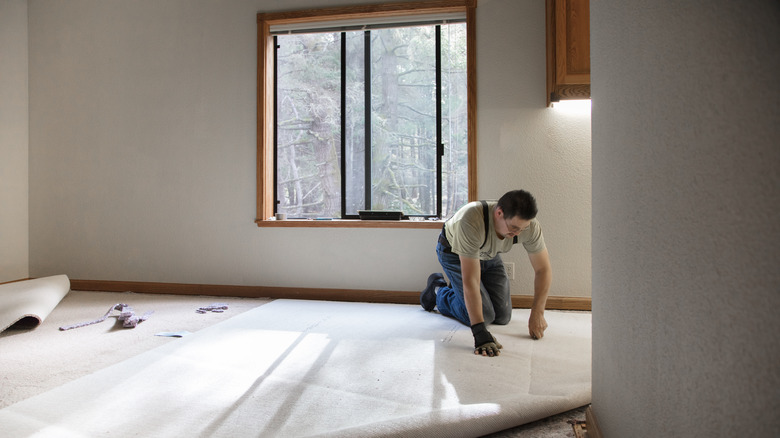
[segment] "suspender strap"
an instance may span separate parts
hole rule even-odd
[[[483,211],[483,218],[485,227],[485,234],[483,243],[480,249],[482,249],[485,245],[487,241],[489,233],[489,227],[488,208],[487,203],[485,200],[481,200],[482,207]]]

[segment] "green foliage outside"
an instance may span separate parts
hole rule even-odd
[[[341,33],[317,33],[279,36],[277,56],[277,191],[280,202],[277,210],[291,217],[341,217],[341,135],[346,137],[346,185],[347,215],[355,214],[365,208],[365,137],[366,117],[371,117],[370,152],[371,159],[370,208],[377,210],[400,210],[409,215],[432,216],[436,214],[436,137],[435,26],[422,26],[375,30],[370,31],[371,57],[371,112],[365,115],[364,31],[346,32],[347,75],[345,131],[341,133]],[[445,217],[467,201],[467,145],[465,24],[442,25],[442,138],[445,148],[442,164],[443,188],[442,213]]]

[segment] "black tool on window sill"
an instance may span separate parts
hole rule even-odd
[[[400,220],[404,218],[404,215],[402,211],[378,210],[359,210],[358,213],[360,220]]]

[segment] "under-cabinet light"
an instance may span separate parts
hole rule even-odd
[[[586,114],[591,112],[591,105],[592,101],[589,99],[583,99],[581,100],[563,100],[556,102],[552,102],[551,106],[557,111],[565,113],[574,114]]]

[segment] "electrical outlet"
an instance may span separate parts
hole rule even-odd
[[[515,273],[514,267],[514,263],[508,262],[504,262],[504,265],[507,276],[510,280],[514,280],[514,271]]]

